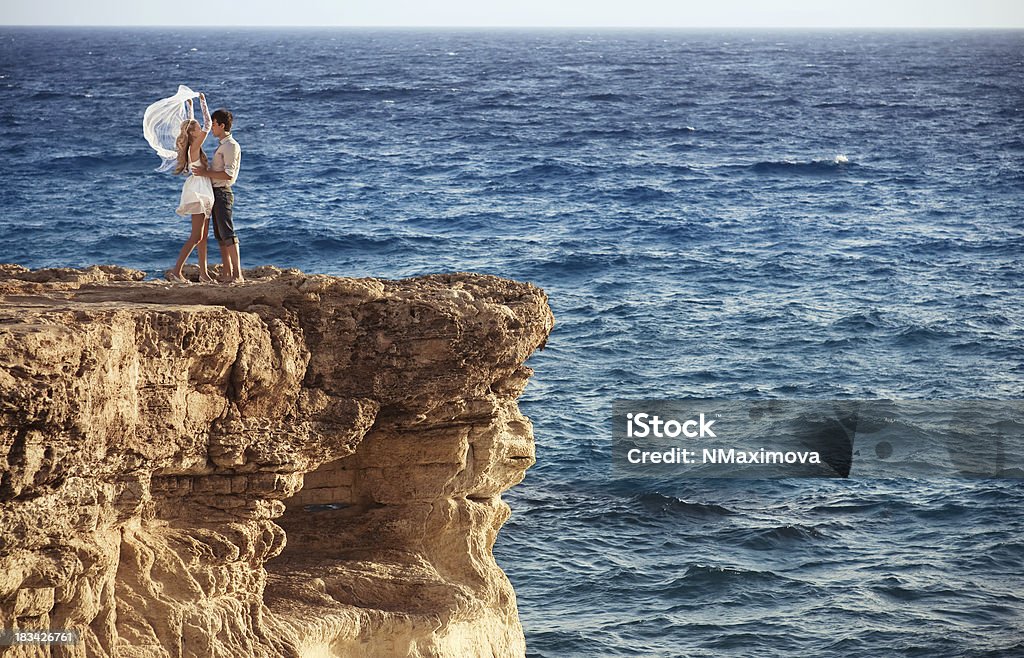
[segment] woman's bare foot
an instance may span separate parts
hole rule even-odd
[[[165,272],[164,278],[168,281],[175,283],[189,283],[181,274],[169,270]]]
[[[202,283],[211,283],[214,281],[207,272],[200,272],[199,277],[199,281]]]

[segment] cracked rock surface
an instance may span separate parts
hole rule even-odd
[[[526,653],[513,589],[492,556],[492,546],[510,511],[500,494],[520,481],[534,461],[532,428],[515,403],[532,372],[522,364],[546,339],[554,323],[544,292],[529,284],[476,274],[436,275],[396,281],[339,278],[264,267],[246,272],[251,282],[241,286],[185,285],[146,281],[142,272],[115,267],[31,271],[0,264],[0,625],[6,629],[74,628],[82,633],[79,645],[2,648],[0,656],[158,657],[521,656]]]

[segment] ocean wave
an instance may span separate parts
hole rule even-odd
[[[871,501],[859,501],[854,499],[814,506],[809,509],[810,514],[873,516],[877,514],[882,514],[888,516],[894,513],[911,509],[913,505],[907,502],[893,501],[887,499]]]
[[[637,203],[643,203],[657,201],[666,201],[671,200],[676,196],[673,192],[644,185],[636,185],[623,188],[618,190],[611,195],[611,198]]]
[[[785,545],[813,542],[828,538],[827,534],[815,527],[796,524],[791,524],[759,529],[744,529],[736,533],[732,533],[738,545],[755,550],[773,550]]]
[[[624,102],[631,101],[634,97],[631,95],[615,93],[595,93],[582,96],[582,100],[597,102]]]
[[[656,513],[672,516],[679,515],[691,517],[712,518],[735,515],[736,512],[718,504],[687,501],[673,496],[654,492],[636,495],[629,500],[629,508],[642,510],[646,514]]]
[[[768,97],[767,102],[771,105],[776,105],[790,107],[794,107],[802,105],[803,103],[800,99],[792,96],[778,97]]]
[[[669,137],[690,136],[697,132],[697,129],[691,126],[676,126],[674,127],[663,127],[658,130],[659,136]]]
[[[77,94],[72,94],[64,92],[48,91],[36,91],[28,96],[28,100],[33,101],[43,101],[48,100],[63,99],[75,96]]]
[[[860,331],[871,331],[882,328],[886,325],[885,317],[881,311],[875,310],[853,313],[842,317],[832,323],[830,327],[832,330],[859,332]]]
[[[724,566],[716,566],[705,564],[689,565],[682,576],[675,579],[665,587],[666,592],[677,597],[680,593],[708,588],[713,591],[724,586],[733,585],[743,588],[755,588],[773,584],[792,583],[793,579],[768,570],[758,570]]]
[[[956,333],[940,329],[934,326],[914,324],[909,326],[904,327],[897,332],[895,339],[898,344],[913,347],[930,344],[934,341],[954,337]]]
[[[811,107],[823,109],[862,109],[863,105],[860,103],[848,101],[833,101],[829,100],[811,104]]]
[[[148,173],[156,169],[160,162],[152,151],[114,152],[107,151],[88,154],[66,155],[54,157],[48,160],[37,160],[35,164],[45,167],[53,173],[85,175],[93,175],[97,172],[105,170],[114,171],[132,171]]]
[[[598,129],[592,128],[587,128],[579,130],[575,129],[561,133],[562,137],[569,139],[605,139],[609,140],[626,139],[630,139],[638,135],[633,129],[619,128]]]
[[[520,168],[506,174],[503,178],[528,182],[534,182],[541,183],[559,179],[570,180],[582,177],[598,176],[603,170],[599,167],[563,162],[545,162]]]
[[[544,260],[537,260],[529,263],[529,271],[562,276],[575,276],[583,274],[594,274],[604,272],[612,272],[627,264],[637,256],[629,254],[609,253],[584,253],[559,250]]]
[[[760,174],[771,174],[829,176],[841,173],[862,169],[861,165],[851,161],[844,155],[837,155],[830,159],[825,159],[806,161],[787,160],[761,161],[747,167],[750,171]]]
[[[301,101],[341,102],[354,100],[359,101],[400,100],[422,97],[433,100],[437,95],[448,93],[443,91],[411,87],[390,86],[378,87],[324,87],[311,89],[296,85],[289,92],[292,100]]]
[[[969,563],[971,569],[982,570],[993,572],[1019,572],[1024,561],[1024,542],[1010,539],[1003,539],[988,544],[982,547],[975,553],[967,557],[965,561]]]
[[[276,263],[288,262],[290,255],[299,249],[313,249],[321,258],[330,259],[358,256],[369,254],[383,255],[403,253],[415,247],[415,243],[425,241],[443,245],[444,239],[427,236],[410,237],[404,236],[363,234],[355,231],[339,235],[305,235],[299,239],[293,236],[297,233],[264,228],[255,230],[251,229],[244,234],[250,249],[267,253],[269,259]]]

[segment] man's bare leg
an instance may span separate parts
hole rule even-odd
[[[240,250],[239,243],[236,242],[228,248],[229,256],[232,262],[232,268],[231,272],[232,278],[232,282],[241,283],[245,281],[240,263]]]
[[[221,258],[221,271],[218,277],[218,281],[222,283],[227,283],[232,281],[230,253],[231,251],[230,246],[223,243],[219,243]]]

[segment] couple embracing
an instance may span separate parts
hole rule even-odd
[[[211,217],[221,254],[222,270],[218,280],[223,283],[244,283],[240,262],[239,243],[233,227],[233,185],[237,178],[240,164],[241,150],[231,133],[233,117],[227,109],[219,109],[210,115],[204,94],[198,94],[203,121],[201,126],[194,116],[193,98],[196,94],[182,85],[175,96],[155,103],[148,108],[144,120],[144,132],[148,140],[165,162],[159,171],[171,170],[175,175],[187,174],[176,213],[191,218],[191,233],[182,248],[174,267],[165,273],[165,279],[174,282],[187,282],[181,271],[191,252],[198,247],[200,283],[214,282],[207,269],[207,239]],[[220,141],[211,163],[202,146],[210,132]]]

